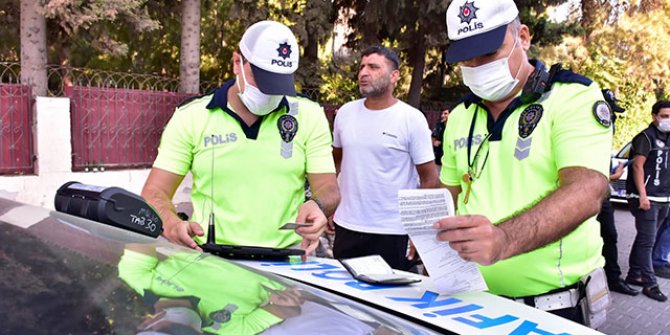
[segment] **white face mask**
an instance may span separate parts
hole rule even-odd
[[[658,128],[660,131],[665,133],[670,132],[670,119],[660,119],[658,123]]]
[[[246,78],[243,66],[243,60],[240,61],[242,75],[245,85],[244,93],[240,87],[239,75],[236,79],[238,90],[243,93],[239,93],[238,94],[244,105],[254,114],[260,116],[266,115],[275,110],[279,105],[283,97],[280,95],[268,95],[263,93],[257,88],[249,84]]]
[[[518,37],[515,37],[515,41],[513,47],[508,56],[489,63],[474,67],[461,66],[464,84],[470,88],[474,94],[487,101],[498,101],[508,96],[519,82],[517,78],[521,68],[520,65],[514,78],[511,75],[508,64],[511,56],[517,44]]]

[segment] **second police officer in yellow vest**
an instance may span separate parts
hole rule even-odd
[[[594,217],[608,188],[608,169],[612,134],[609,109],[597,84],[588,79],[557,67],[547,70],[541,62],[526,58],[531,40],[529,29],[519,21],[517,7],[512,0],[481,1],[457,0],[451,3],[447,12],[447,30],[451,41],[447,54],[447,62],[460,64],[464,83],[472,92],[451,112],[444,139],[444,153],[440,178],[455,198],[458,216],[443,219],[435,224],[438,239],[449,242],[462,258],[479,263],[490,291],[584,324],[581,305],[585,290],[579,285],[581,279],[603,266],[599,226]],[[543,303],[559,300],[563,303]]]

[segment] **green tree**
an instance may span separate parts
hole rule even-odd
[[[347,40],[347,47],[357,51],[369,45],[380,43],[396,47],[410,68],[409,81],[406,98],[410,104],[416,107],[420,106],[421,98],[431,100],[454,101],[467,91],[460,82],[453,66],[445,66],[443,56],[448,44],[445,16],[446,10],[451,1],[437,0],[422,1],[406,0],[334,0],[336,7],[349,15],[348,25],[352,28]],[[530,26],[533,36],[533,43],[540,47],[561,42],[564,34],[579,32],[577,24],[554,23],[548,20],[546,12],[548,8],[568,1],[566,0],[552,0],[534,1],[517,1],[522,21]],[[401,83],[406,84],[406,78]]]
[[[230,18],[235,21],[239,21],[244,28],[260,20],[272,19],[283,23],[290,27],[294,33],[302,50],[299,69],[295,76],[300,89],[314,89],[322,86],[324,82],[322,76],[327,70],[319,56],[330,36],[335,18],[334,6],[331,2],[322,0],[301,0],[263,1],[241,0],[235,2],[230,11]]]
[[[73,54],[69,51],[73,43],[79,43],[80,51],[86,48],[110,55],[117,56],[128,54],[128,44],[115,38],[113,33],[122,27],[131,27],[135,34],[158,29],[161,24],[149,17],[145,0],[38,0],[41,5],[41,12],[49,20],[47,25],[49,45],[54,49],[52,53],[56,57],[56,61],[49,62],[66,65],[73,59]],[[86,60],[90,52],[83,55]]]
[[[5,0],[1,9],[0,10],[0,41],[2,41],[0,49],[0,61],[11,62],[18,62],[20,58],[19,56],[20,52],[20,9],[19,0]]]
[[[400,57],[409,64],[409,70],[402,70],[409,75],[408,103],[419,108],[426,64],[426,55],[428,50],[432,48],[443,48],[447,42],[446,30],[444,18],[448,2],[439,0],[421,1],[406,0],[402,1],[380,0],[363,1],[359,0],[335,0],[334,2],[339,11],[347,17],[347,23],[351,29],[351,33],[347,37],[346,47],[352,50],[360,51],[371,45],[382,44],[393,47],[399,51]],[[400,86],[404,85],[408,80],[402,80]]]
[[[667,50],[666,42],[670,37],[670,23],[667,19],[670,15],[670,0],[647,0],[631,6],[626,1],[594,2],[604,12],[585,20],[580,17],[574,18],[585,26],[585,35],[566,39],[561,45],[545,50],[544,54],[545,58],[563,62],[574,70],[595,80],[601,87],[615,90],[627,111],[617,122],[617,131],[615,135],[615,148],[619,148],[650,123],[651,106],[657,99],[669,97],[665,88],[670,84],[670,54]]]

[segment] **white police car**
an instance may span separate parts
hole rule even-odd
[[[629,166],[632,161],[630,157],[631,143],[629,142],[620,149],[617,153],[613,155],[612,160],[612,170],[614,171],[619,164],[624,164],[624,168],[622,176],[617,180],[610,181],[610,190],[611,200],[618,202],[626,202],[626,183],[628,171]]]
[[[423,282],[408,286],[375,286],[356,281],[336,260],[310,257],[306,263],[282,261],[233,261],[174,245],[161,238],[157,239],[130,231],[74,216],[0,198],[0,334],[337,334],[470,334],[477,335],[510,334],[601,334],[596,331],[544,312],[485,292],[468,292],[447,296],[434,293],[430,277],[422,277]]]

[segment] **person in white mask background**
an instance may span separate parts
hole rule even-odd
[[[456,216],[442,219],[435,223],[437,240],[446,241],[464,259],[478,263],[491,292],[578,322],[596,326],[589,315],[583,317],[584,291],[579,281],[588,277],[601,277],[604,261],[601,255],[602,242],[595,217],[608,187],[609,165],[612,136],[610,110],[597,84],[587,78],[556,66],[546,66],[538,60],[528,58],[527,53],[531,45],[531,34],[528,27],[520,22],[518,6],[511,0],[454,0],[445,14],[450,43],[446,58],[449,63],[458,64],[465,84],[472,91],[451,112],[444,137],[441,182],[452,194],[457,210]]]
[[[666,218],[670,204],[670,170],[668,170],[670,145],[670,101],[660,100],[652,106],[652,113],[653,122],[645,129],[633,138],[630,152],[630,156],[633,161],[629,175],[626,181],[626,187],[629,209],[635,218],[635,223],[637,232],[629,258],[629,271],[625,280],[628,284],[642,286],[642,292],[650,298],[662,302],[667,301],[667,297],[659,289],[652,264],[652,253],[656,240],[657,230]]]
[[[216,243],[221,244],[285,248],[299,244],[309,255],[318,245],[318,238],[325,229],[327,216],[331,215],[340,200],[331,146],[332,140],[328,123],[322,108],[316,103],[305,98],[296,97],[294,74],[298,67],[300,50],[294,35],[286,25],[272,21],[261,21],[252,25],[246,30],[232,59],[235,78],[208,94],[188,100],[178,107],[163,132],[157,157],[141,194],[160,213],[164,229],[163,236],[172,242],[196,249],[206,241],[206,227],[211,216],[215,223]],[[171,201],[178,186],[189,171],[193,177],[191,196],[194,212],[188,222],[179,218]],[[313,225],[293,230],[279,230],[281,226],[290,222],[309,223]],[[305,202],[304,185],[307,179],[311,187],[312,199]]]

